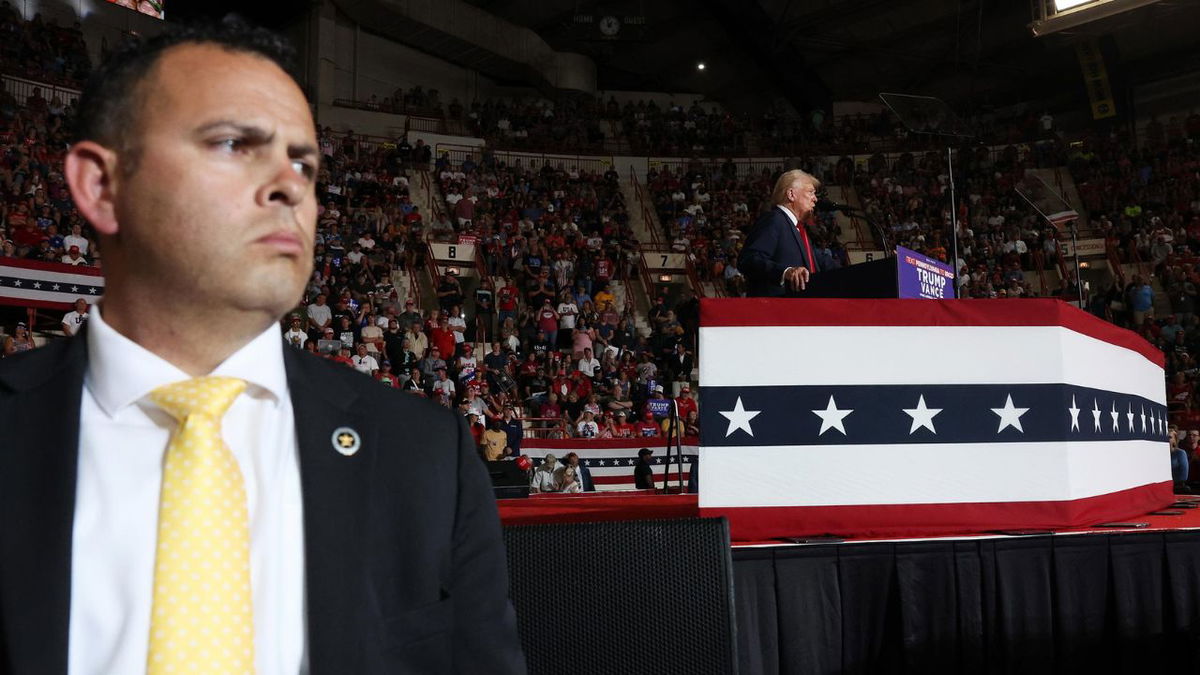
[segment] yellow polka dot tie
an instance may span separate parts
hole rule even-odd
[[[152,401],[180,422],[167,447],[160,497],[158,533],[147,669],[148,675],[192,673],[239,674],[254,672],[253,616],[249,552],[249,532],[245,486],[235,457],[221,439],[220,420],[247,383],[237,378],[211,376],[196,378],[159,387],[149,394]]]

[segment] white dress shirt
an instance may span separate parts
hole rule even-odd
[[[80,414],[80,440],[72,555],[68,675],[144,673],[148,649],[160,487],[165,449],[177,421],[148,400],[147,395],[158,386],[190,378],[186,373],[115,331],[103,321],[100,306],[92,306],[88,332],[88,362]],[[222,435],[238,462],[245,481],[251,537],[251,576],[254,615],[256,668],[259,675],[292,675],[307,672],[303,519],[297,441],[278,328],[274,324],[216,368],[212,374],[246,379],[248,389],[233,402],[222,422]]]

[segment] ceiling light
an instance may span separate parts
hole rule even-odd
[[[707,65],[703,62],[698,62],[696,68],[697,66],[697,70],[704,71]]]
[[[1055,6],[1057,11],[1060,12],[1094,1],[1095,0],[1055,0]]]

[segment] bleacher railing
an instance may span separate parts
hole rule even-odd
[[[32,80],[9,74],[0,74],[5,91],[14,97],[22,105],[37,89],[42,97],[48,102],[58,97],[64,105],[75,105],[81,94],[81,90],[70,87]]]
[[[613,156],[554,153],[544,153],[529,151],[503,150],[488,150],[490,156],[496,161],[511,167],[515,167],[539,169],[547,164],[556,169],[567,170],[573,168],[590,173],[603,173],[614,165]],[[435,155],[439,157],[445,152],[452,165],[461,164],[464,160],[469,158],[477,164],[481,162],[486,148],[481,146],[446,143],[438,143],[435,148]]]
[[[634,187],[635,197],[644,223],[646,227],[651,233],[652,243],[657,245],[662,243],[661,238],[664,234],[659,232],[661,225],[658,221],[658,217],[654,210],[647,206],[647,201],[645,192],[637,175],[635,170],[631,166],[630,171],[631,181]]]
[[[444,113],[439,106],[416,106],[407,104],[402,101],[396,102],[390,99],[370,101],[362,101],[344,98],[337,98],[332,101],[332,106],[352,109],[401,115],[408,115],[439,119],[444,118]]]

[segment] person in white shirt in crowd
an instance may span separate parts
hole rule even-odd
[[[467,322],[460,305],[455,305],[450,308],[448,320],[448,326],[453,331],[456,345],[461,345],[465,339],[465,333],[467,326]]]
[[[594,378],[596,370],[601,367],[600,361],[594,357],[593,352],[591,348],[584,348],[583,355],[578,362],[577,369],[589,378]]]
[[[544,460],[532,474],[530,486],[532,493],[558,492],[558,481],[556,480],[555,471],[557,467],[557,459],[554,454],[550,453],[545,456]]]
[[[564,333],[569,337],[573,332],[576,326],[576,321],[579,310],[570,293],[564,290],[557,308],[559,319],[559,333],[560,337]],[[566,339],[559,337],[560,341]]]
[[[83,256],[78,246],[73,245],[68,248],[68,252],[61,257],[61,263],[75,266],[86,265],[87,261]]]
[[[314,330],[319,334],[323,332],[325,328],[330,328],[332,323],[332,311],[326,301],[326,295],[322,293],[317,295],[315,301],[307,306],[307,311],[310,329]]]
[[[594,420],[594,414],[589,410],[585,410],[582,414],[582,418],[577,425],[577,436],[581,438],[597,438],[599,435],[599,426]]]
[[[82,297],[75,301],[73,310],[65,315],[62,320],[61,327],[64,333],[68,336],[75,336],[88,318],[89,305]]]
[[[357,344],[357,353],[352,359],[355,369],[365,374],[373,376],[380,369],[377,360],[368,353],[367,345],[364,343]]]
[[[82,236],[82,226],[77,223],[71,226],[71,233],[64,237],[63,242],[68,251],[73,247],[77,247],[81,255],[86,256],[89,248],[90,243],[87,238]]]
[[[290,324],[288,329],[284,334],[284,339],[288,344],[301,349],[308,338],[307,334],[303,329],[301,318],[298,314],[293,314],[290,319]]]
[[[456,388],[453,380],[448,378],[446,369],[444,366],[436,369],[436,379],[432,385],[431,389],[435,397],[439,397],[440,401],[447,405],[455,397]]]

